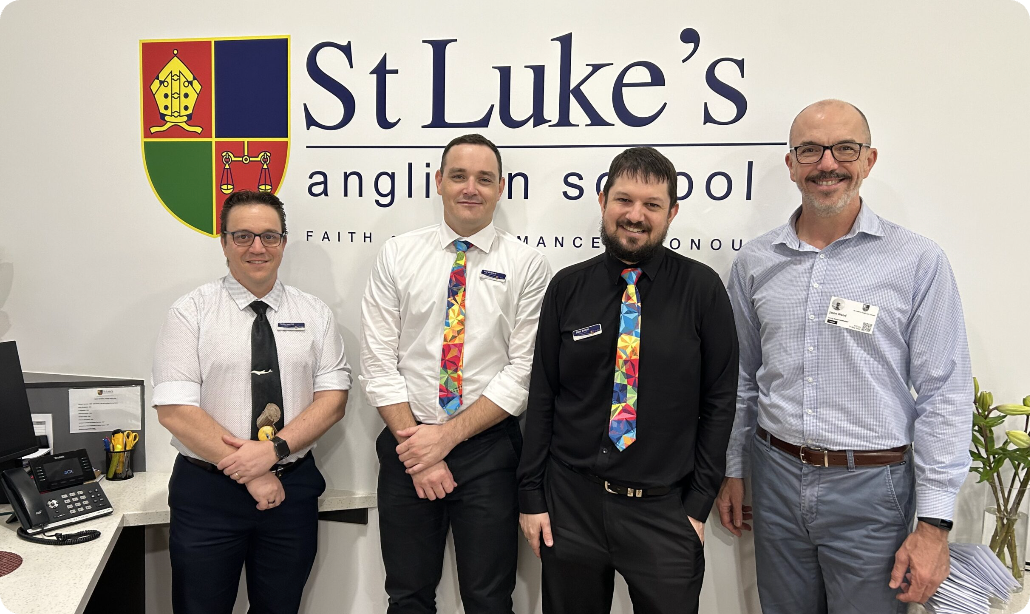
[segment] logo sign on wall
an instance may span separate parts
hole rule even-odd
[[[144,165],[152,188],[163,206],[182,223],[208,236],[218,236],[220,206],[226,195],[241,189],[277,193],[285,173],[289,151],[289,36],[271,37],[163,40],[140,41],[141,134]]]

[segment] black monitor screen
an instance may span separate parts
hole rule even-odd
[[[0,462],[16,459],[36,451],[38,447],[32,424],[26,390],[16,344],[14,341],[0,342]]]

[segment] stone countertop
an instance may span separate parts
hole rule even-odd
[[[167,524],[169,520],[167,497],[168,472],[139,472],[130,480],[100,482],[114,508],[112,515],[56,529],[64,534],[93,528],[101,532],[101,537],[88,543],[69,546],[56,546],[31,543],[18,538],[15,532],[20,523],[0,524],[0,550],[14,552],[24,559],[18,570],[0,578],[0,601],[12,614],[72,613],[79,614],[83,611],[120,534],[123,527]],[[376,507],[376,494],[328,489],[319,500],[319,512]],[[0,505],[0,511],[10,511],[10,505]]]

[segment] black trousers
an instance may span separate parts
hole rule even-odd
[[[460,595],[466,614],[511,614],[518,546],[518,509],[515,471],[521,451],[522,437],[516,419],[510,418],[456,446],[445,459],[457,485],[453,492],[435,501],[419,498],[411,480],[395,451],[397,441],[387,427],[375,442],[381,465],[378,483],[378,502],[381,544],[386,573],[386,589],[389,599],[388,614],[436,613],[436,589],[441,577],[445,544],[448,528],[453,532]]]
[[[639,498],[615,495],[551,458],[548,464],[545,479],[545,496],[554,539],[553,547],[542,546],[543,614],[599,614],[611,611],[616,570],[626,579],[635,614],[672,614],[697,613],[704,570],[704,556],[702,544],[683,507],[680,487],[663,496]]]
[[[169,545],[172,569],[172,604],[175,614],[228,614],[232,611],[238,591],[241,569],[246,566],[249,612],[253,614],[298,612],[303,590],[314,561],[317,545],[317,500],[325,488],[325,482],[309,452],[301,465],[281,478],[286,494],[285,502],[274,508],[260,512],[246,488],[219,472],[212,472],[187,462],[181,455],[176,459],[169,484],[170,530]]]

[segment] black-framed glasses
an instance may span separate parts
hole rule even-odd
[[[260,238],[262,244],[266,247],[278,247],[287,233],[285,232],[280,233],[272,231],[268,231],[261,233],[257,233],[246,230],[240,230],[238,231],[223,231],[223,234],[231,235],[234,245],[241,247],[248,247],[252,245],[256,236]]]
[[[803,164],[818,163],[822,158],[826,149],[830,149],[835,160],[839,162],[852,162],[859,159],[863,147],[869,147],[870,144],[845,141],[831,145],[809,144],[800,145],[792,149],[798,162]]]

